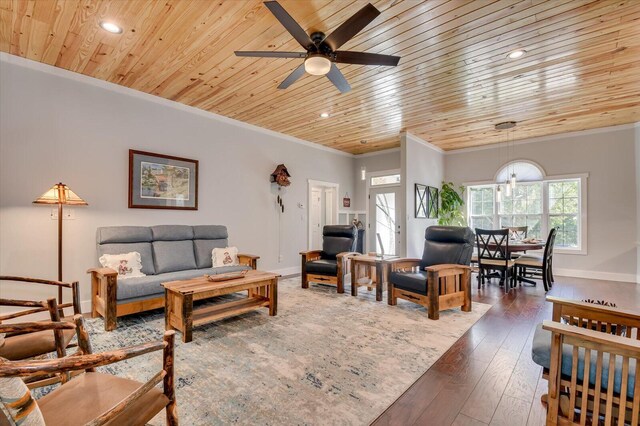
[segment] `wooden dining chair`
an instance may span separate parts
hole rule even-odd
[[[521,241],[527,238],[528,232],[528,226],[512,226],[510,227],[503,227],[504,229],[508,229],[509,231],[509,239],[513,241]]]
[[[499,271],[501,275],[501,282],[504,282],[505,291],[508,291],[515,286],[514,260],[510,259],[509,242],[509,229],[487,230],[476,228],[475,232],[476,236],[476,244],[478,251],[478,267],[479,271],[478,288],[485,284],[485,280],[490,278],[489,272],[494,271]]]
[[[515,262],[518,276],[523,275],[525,268],[531,270],[531,269],[540,271],[545,291],[549,291],[553,284],[553,255],[555,240],[557,232],[557,228],[552,228],[549,233],[545,246],[543,255],[541,256],[530,254],[525,254],[516,259]]]
[[[78,339],[78,352],[64,358],[21,361],[0,360],[0,403],[5,404],[0,411],[0,424],[21,424],[25,415],[34,416],[29,424],[41,424],[54,426],[111,425],[143,426],[164,409],[166,413],[166,424],[170,426],[178,425],[174,380],[174,331],[165,331],[163,341],[99,353],[93,353],[82,315],[75,315],[72,322],[38,322],[4,325],[4,330],[8,332],[36,332],[74,328]],[[163,368],[145,383],[95,371],[96,367],[104,366],[159,350],[163,351]],[[28,391],[21,397],[16,398],[15,389],[21,384],[16,382],[16,378],[36,375],[66,374],[77,370],[83,373],[68,381],[36,401],[32,399]],[[162,390],[156,386],[163,383]],[[7,415],[15,416],[8,420]],[[7,395],[13,390],[14,395]]]
[[[548,380],[549,392],[541,398],[547,403],[547,425],[590,425],[640,425],[640,313],[606,306],[554,297],[546,297],[553,305],[553,321],[545,321],[536,328],[532,343],[532,357],[534,362],[543,367],[543,378]]]

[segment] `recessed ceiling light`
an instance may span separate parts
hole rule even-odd
[[[513,51],[508,54],[508,58],[512,59],[516,59],[520,58],[525,55],[526,51],[522,49],[518,49]]]
[[[106,21],[101,21],[99,24],[101,28],[111,33],[116,34],[121,34],[124,30],[119,26],[114,23]]]
[[[322,112],[320,115],[321,118],[327,118],[331,115],[327,112]]]

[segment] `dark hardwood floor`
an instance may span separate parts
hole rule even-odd
[[[540,396],[547,392],[547,382],[541,379],[541,368],[531,361],[531,341],[536,324],[551,317],[551,304],[545,301],[545,294],[541,282],[535,287],[517,287],[507,294],[497,284],[497,280],[486,284],[484,289],[477,290],[475,276],[472,281],[473,301],[491,304],[492,308],[464,335],[419,379],[374,422],[374,426],[399,425],[502,425],[515,426],[524,425],[539,426],[545,424],[545,410],[540,401]],[[635,284],[562,277],[556,277],[556,282],[549,294],[579,300],[587,298],[608,300],[615,303],[621,308],[640,310],[640,285]]]

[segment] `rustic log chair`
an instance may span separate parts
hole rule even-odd
[[[73,314],[81,314],[79,298],[78,282],[69,283],[22,277],[0,276],[0,289],[2,283],[7,282],[40,284],[57,287],[59,299],[51,298],[45,301],[19,300],[1,298],[0,306],[5,306],[23,309],[0,315],[0,329],[5,321],[45,312],[49,313],[49,320],[56,322],[61,320],[72,321],[72,316],[64,317],[64,308],[73,308]],[[7,335],[4,340],[4,344],[0,348],[0,357],[12,360],[20,360],[44,355],[55,351],[58,357],[65,357],[67,348],[76,344],[69,344],[75,334],[74,328],[68,329],[43,330],[36,333],[26,333],[14,332]],[[25,379],[30,387],[43,386],[61,380],[66,380],[66,376],[50,377],[45,380]],[[65,288],[72,289],[72,302],[63,303],[61,291]],[[1,292],[6,294],[6,289]]]
[[[5,325],[8,331],[26,331],[39,332],[45,330],[73,328],[77,333],[78,341],[78,352],[70,356],[56,359],[19,361],[0,361],[0,377],[8,377],[59,374],[76,371],[84,372],[43,397],[36,402],[47,425],[63,425],[67,426],[84,425],[144,425],[163,409],[166,413],[166,423],[171,426],[178,425],[177,409],[174,382],[174,331],[166,331],[162,342],[148,343],[132,347],[94,354],[92,352],[89,336],[85,328],[82,315],[75,315],[74,323],[62,322],[41,322]],[[142,383],[108,374],[96,372],[96,368],[159,350],[163,350],[163,369],[152,377],[148,382]],[[3,414],[0,409],[0,424],[3,424]],[[155,386],[161,382],[164,384],[162,390]]]
[[[337,293],[344,293],[344,275],[350,271],[350,258],[361,253],[355,252],[357,241],[357,228],[353,225],[326,225],[323,229],[323,250],[301,251],[302,261],[301,269],[302,275],[302,288],[309,288],[309,282],[315,282],[323,284],[331,284],[337,286]]]
[[[547,415],[547,425],[563,424],[568,425],[591,423],[596,424],[603,420],[605,425],[640,424],[640,312],[634,312],[606,306],[548,296],[547,301],[553,303],[553,321],[545,321],[536,328],[532,346],[532,359],[543,368],[543,377],[549,381],[549,393],[542,398],[548,402]]]
[[[429,319],[438,320],[440,311],[460,306],[463,311],[471,311],[470,269],[469,265],[473,248],[473,233],[470,228],[464,227],[442,226],[431,226],[425,230],[425,245],[422,259],[395,259],[389,261],[390,267],[388,290],[388,305],[397,305],[397,298],[402,298],[426,307]],[[412,270],[416,267],[420,268],[416,273]]]

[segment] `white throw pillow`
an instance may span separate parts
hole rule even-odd
[[[214,268],[218,267],[231,266],[239,266],[238,251],[237,247],[227,247],[225,248],[214,248],[212,251],[212,264]]]
[[[99,261],[102,266],[116,270],[118,273],[118,280],[147,276],[141,272],[142,265],[141,260],[141,256],[139,252],[128,252],[130,253],[112,255],[110,254],[105,254],[99,258]]]

